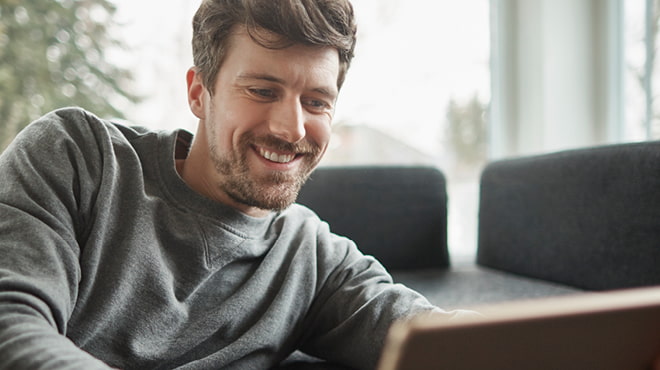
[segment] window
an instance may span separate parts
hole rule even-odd
[[[489,0],[449,1],[405,0],[353,0],[359,27],[356,55],[338,101],[332,143],[321,165],[396,164],[408,165],[421,164],[441,167],[447,178],[450,201],[449,244],[453,254],[472,255],[476,246],[476,217],[478,201],[478,177],[487,155],[487,112],[490,99],[490,59]],[[136,92],[146,97],[143,102],[126,106],[129,120],[151,126],[194,129],[195,122],[186,105],[184,74],[192,62],[190,55],[190,20],[200,2],[184,0],[159,3],[159,17],[143,17],[154,3],[116,0],[120,22],[127,25],[120,31],[131,49],[118,57],[118,62],[132,67],[136,74]]]
[[[454,261],[473,256],[476,246],[479,174],[488,154],[488,109],[490,102],[490,4],[488,0],[448,1],[398,0],[377,1],[353,0],[358,19],[359,35],[356,56],[339,99],[332,145],[322,165],[371,164],[425,164],[439,167],[446,176],[449,200],[448,219],[448,243]]]
[[[485,162],[492,159],[624,141],[660,139],[660,58],[657,54],[660,0],[437,0],[352,0],[358,17],[359,37],[355,58],[337,105],[332,146],[322,165],[379,164],[426,164],[440,167],[447,177],[449,196],[449,244],[453,254],[472,254],[476,248],[478,193],[478,178]],[[185,94],[185,72],[192,63],[190,47],[191,19],[201,0],[140,1],[104,0],[93,2],[58,0],[50,2],[11,2],[0,5],[0,107],[0,150],[27,121],[58,106],[91,104],[100,115],[111,116],[115,108],[132,123],[153,127],[195,129],[196,121],[188,109]],[[132,73],[131,78],[106,79],[114,67]],[[62,67],[64,53],[76,50],[78,59],[67,68]],[[112,44],[112,39],[119,39],[127,48],[104,47]],[[127,94],[110,94],[114,88],[112,81]],[[146,16],[157,8],[158,16]]]
[[[625,18],[624,38],[625,48],[625,104],[626,110],[623,140],[632,141],[660,139],[660,101],[658,101],[658,92],[660,88],[660,62],[658,54],[658,33],[660,18],[660,2],[652,0],[624,0]]]
[[[358,44],[354,61],[338,101],[332,145],[321,165],[388,164],[414,165],[419,164],[438,166],[447,177],[450,200],[449,245],[459,253],[473,251],[476,246],[476,210],[478,202],[478,177],[488,154],[488,109],[490,102],[490,0],[443,1],[411,0],[353,0],[359,25]],[[52,40],[54,45],[43,45],[53,60],[46,68],[52,72],[50,77],[32,84],[32,88],[17,94],[33,96],[27,103],[31,119],[59,106],[80,105],[108,118],[115,118],[112,111],[98,112],[93,104],[85,106],[76,83],[96,85],[91,75],[88,81],[76,81],[80,68],[72,65],[68,80],[57,61],[69,49],[66,42],[72,42],[72,46],[89,45],[94,40],[83,37],[89,31],[83,26],[92,24],[106,27],[95,29],[119,41],[125,48],[111,47],[111,41],[98,48],[103,54],[88,48],[81,55],[88,71],[101,61],[131,74],[130,78],[123,79],[121,88],[130,93],[123,97],[112,94],[97,94],[132,124],[169,129],[181,127],[195,132],[196,120],[187,107],[185,73],[192,64],[191,47],[191,19],[201,1],[179,0],[160,1],[106,0],[90,3],[71,0],[59,0],[42,4],[35,2],[1,7],[2,21],[11,20],[26,30],[15,33],[42,40]],[[50,86],[60,76],[65,76],[63,100],[50,104],[39,93],[39,86]],[[11,71],[20,64],[0,63],[0,77],[14,75]],[[40,31],[39,26],[52,23],[69,31]],[[36,50],[29,40],[21,40],[22,49],[27,53]],[[0,46],[6,46],[16,40],[0,33]],[[28,119],[22,119],[17,124],[27,124]],[[147,16],[157,9],[158,16]],[[24,60],[35,60],[35,55]]]

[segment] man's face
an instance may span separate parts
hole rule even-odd
[[[277,50],[267,49],[257,44],[243,31],[232,36],[230,49],[219,71],[213,95],[205,90],[199,94],[199,106],[194,107],[194,80],[201,80],[201,76],[189,76],[189,94],[193,111],[200,119],[200,127],[189,160],[197,160],[193,154],[196,146],[205,145],[206,162],[197,176],[204,176],[205,189],[201,192],[214,199],[226,202],[249,214],[260,214],[254,210],[283,209],[295,201],[299,189],[320,160],[327,147],[337,93],[337,79],[339,71],[339,59],[336,49],[311,47],[299,45]]]

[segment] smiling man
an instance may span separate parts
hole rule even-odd
[[[294,204],[298,191],[327,149],[336,100],[352,57],[356,32],[351,5],[345,0],[204,0],[194,19],[193,49],[195,66],[187,72],[189,109],[200,120],[195,136],[183,130],[169,132],[117,125],[76,107],[52,112],[28,126],[0,157],[0,369],[219,369],[266,369],[276,366],[297,350],[350,367],[368,369],[375,367],[388,329],[394,321],[431,310],[452,318],[415,292],[395,283],[378,261],[361,253],[352,241],[334,234],[310,209]]]
[[[295,201],[299,189],[320,160],[328,144],[333,113],[338,91],[339,59],[338,51],[332,47],[309,46],[297,44],[282,48],[270,49],[256,43],[248,33],[245,26],[237,25],[230,31],[232,39],[231,47],[219,70],[216,83],[208,88],[204,85],[203,73],[196,67],[189,70],[187,78],[191,111],[200,119],[196,137],[187,159],[179,161],[178,167],[183,179],[197,191],[211,198],[231,205],[247,214],[259,216],[270,210],[282,210]],[[281,36],[265,30],[253,30],[262,42],[276,45],[285,41]]]

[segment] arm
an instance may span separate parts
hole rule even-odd
[[[458,312],[445,312],[429,303],[423,296],[399,284],[394,284],[389,274],[376,260],[359,252],[352,241],[329,234],[325,236],[320,236],[321,244],[328,243],[319,247],[319,264],[335,265],[329,272],[310,311],[308,319],[311,335],[303,341],[303,350],[309,354],[361,369],[372,369],[376,367],[388,330],[394,321],[408,318],[417,314],[435,312],[446,315],[449,320]]]
[[[78,264],[79,250],[77,238],[83,231],[80,209],[90,197],[80,189],[82,178],[88,175],[81,161],[85,158],[58,122],[70,118],[65,115],[52,114],[28,127],[0,157],[0,269],[0,369],[66,368],[71,369],[107,369],[108,367],[77,347],[65,336],[68,320],[75,305],[80,272]],[[83,114],[68,112],[70,116],[75,116],[82,120]]]

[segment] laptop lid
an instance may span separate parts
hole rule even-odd
[[[481,317],[457,318],[449,322],[444,315],[426,315],[393,325],[386,342],[378,370],[426,369],[469,370],[483,369],[494,370],[558,370],[649,370],[654,359],[660,354],[660,287],[655,287],[575,295],[499,304],[474,309],[485,315]]]

